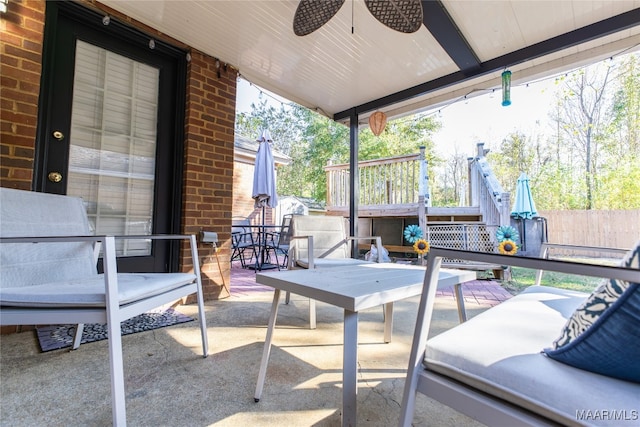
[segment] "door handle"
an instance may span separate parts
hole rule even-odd
[[[53,182],[54,183],[59,183],[63,178],[62,174],[61,174],[58,172],[54,171],[49,173],[48,176],[49,181]]]

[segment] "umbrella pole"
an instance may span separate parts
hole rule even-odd
[[[260,257],[261,255],[260,265],[260,269],[261,271],[263,267],[265,262],[265,256],[264,254],[266,246],[266,238],[265,225],[266,221],[265,210],[265,206],[263,203],[262,210],[262,227],[261,231],[262,235],[261,245],[260,252],[261,250]]]

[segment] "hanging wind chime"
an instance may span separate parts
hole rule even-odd
[[[510,94],[511,88],[511,71],[506,70],[501,74],[502,84],[502,106],[507,106],[511,105],[511,98]]]

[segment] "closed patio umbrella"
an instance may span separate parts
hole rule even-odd
[[[256,157],[254,172],[252,197],[255,201],[255,207],[265,207],[276,208],[278,201],[276,191],[276,184],[273,155],[270,144],[273,142],[269,131],[265,129],[257,140],[260,144]]]
[[[526,251],[526,241],[527,237],[526,232],[526,220],[530,220],[537,215],[534,201],[532,197],[528,176],[523,171],[517,180],[515,201],[510,215],[521,223],[520,233],[522,241],[521,249]]]
[[[511,216],[517,219],[530,219],[537,215],[535,204],[532,197],[528,176],[523,171],[517,181],[516,192],[514,204],[511,212]]]
[[[262,227],[260,231],[258,259],[256,262],[255,269],[272,268],[264,265],[265,260],[264,252],[266,248],[265,217],[265,207],[275,208],[278,203],[273,155],[270,144],[273,142],[269,131],[265,129],[257,140],[260,144],[256,157],[254,171],[252,197],[255,201],[255,206],[262,209]]]

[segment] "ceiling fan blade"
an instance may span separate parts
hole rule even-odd
[[[302,36],[310,34],[325,24],[339,11],[339,10],[346,0],[300,0],[294,16],[293,26],[294,32],[297,36]]]
[[[379,21],[390,28],[403,33],[412,33],[417,31],[423,23],[423,12],[421,0],[365,0],[365,3],[371,14]]]

